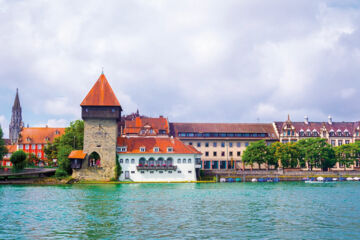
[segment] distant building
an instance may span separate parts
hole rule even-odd
[[[0,163],[1,166],[5,167],[12,166],[12,164],[10,160],[11,157],[14,152],[17,151],[17,146],[15,145],[6,145],[8,152],[4,157],[2,161]]]
[[[322,138],[326,139],[328,143],[335,147],[336,146],[340,146],[344,144],[348,144],[353,143],[360,140],[360,122],[334,122],[331,116],[328,117],[328,121],[320,122],[310,122],[307,116],[304,117],[304,121],[300,122],[294,122],[290,120],[290,115],[287,120],[283,122],[280,121],[274,122],[274,127],[276,131],[277,136],[280,142],[285,143],[292,142],[296,142],[302,139],[313,138]],[[356,160],[354,165],[347,169],[351,170],[355,168],[360,168],[360,162]],[[337,164],[335,168],[344,169],[344,166]]]
[[[22,111],[19,98],[18,90],[17,88],[14,103],[12,108],[12,112],[11,121],[9,125],[9,137],[11,144],[16,144],[22,127],[23,127],[22,115]]]
[[[135,138],[123,137],[118,138],[117,148],[118,160],[122,168],[122,173],[119,180],[131,180],[137,182],[156,182],[179,181],[196,181],[199,176],[200,162],[201,153],[191,146],[186,145],[177,139],[167,137],[163,138],[155,137],[139,137]]]
[[[46,157],[44,153],[44,149],[47,144],[53,142],[55,138],[59,137],[64,134],[66,128],[61,128],[39,127],[35,127],[33,128],[22,128],[19,137],[17,145],[18,150],[22,150],[27,153],[31,153],[41,160],[46,160]]]
[[[201,162],[202,160],[202,169],[208,170],[215,169],[243,169],[250,168],[250,166],[246,166],[242,161],[242,155],[247,146],[252,142],[264,139],[268,145],[279,140],[271,123],[170,123],[171,135],[178,138],[186,144],[194,147],[202,153]]]

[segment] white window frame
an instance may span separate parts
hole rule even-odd
[[[140,152],[145,152],[146,150],[146,148],[144,147],[140,147]]]
[[[174,151],[173,147],[168,147],[167,150],[167,152],[173,152]]]
[[[155,152],[159,152],[160,151],[159,147],[154,147],[153,150]]]

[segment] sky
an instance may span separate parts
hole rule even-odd
[[[150,0],[64,1],[0,0],[0,123],[7,137],[12,105],[18,87],[25,125],[66,127],[70,122],[81,118],[79,105],[101,73],[102,68],[126,115],[139,109],[140,113],[152,117],[164,115],[174,122],[271,122],[277,120],[286,120],[288,113],[293,121],[302,121],[306,114],[310,121],[326,121],[329,114],[337,121],[360,121],[360,105],[357,100],[360,93],[360,1],[350,0],[264,0],[232,1],[178,0],[154,1]]]

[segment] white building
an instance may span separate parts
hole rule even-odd
[[[127,180],[137,182],[168,182],[191,181],[196,181],[199,174],[201,153],[191,146],[187,146],[178,139],[159,137],[135,137],[133,138],[123,137],[118,139],[117,158],[122,168],[122,172],[119,180],[123,181]]]

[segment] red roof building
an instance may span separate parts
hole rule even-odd
[[[161,135],[164,136],[168,136],[170,132],[169,129],[169,123],[167,119],[161,116],[159,118],[155,118],[141,117],[139,116],[132,120],[125,120],[125,126],[123,132],[124,135],[133,136],[157,136]]]

